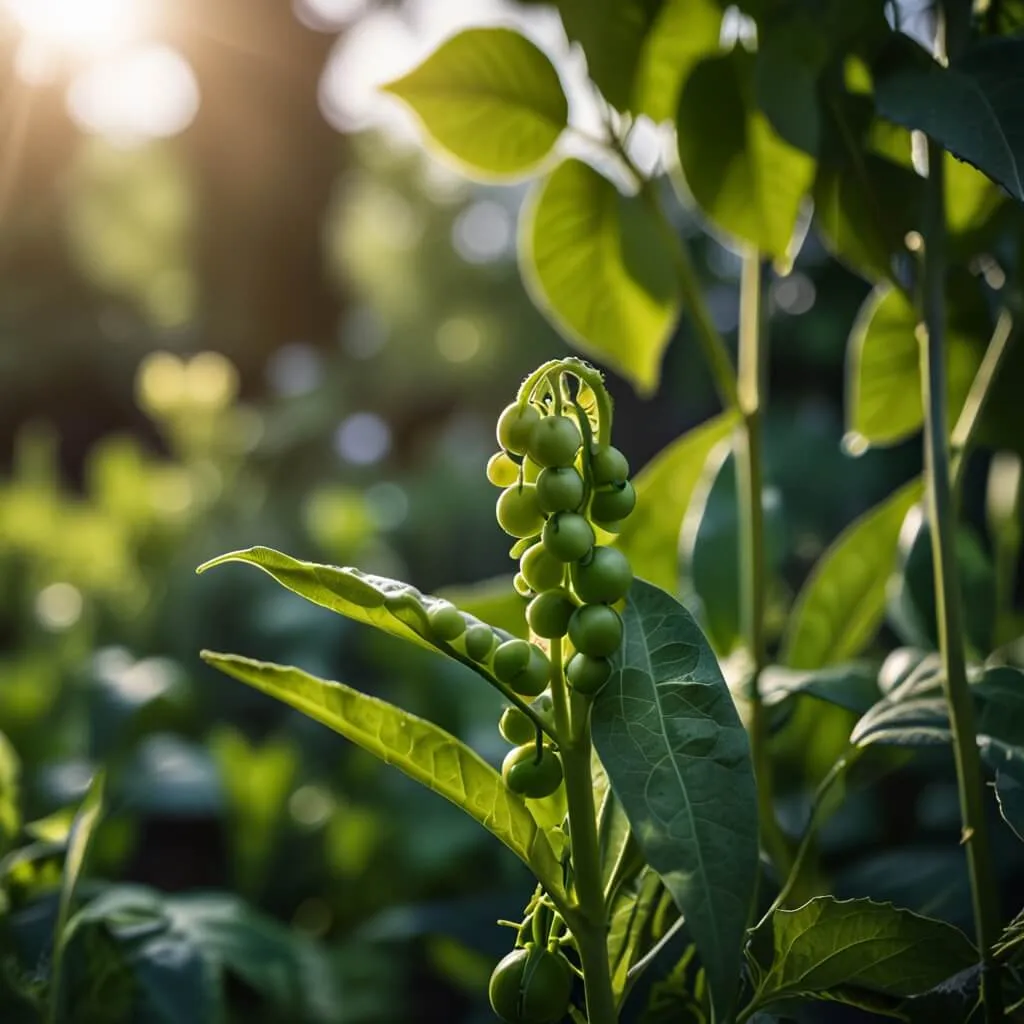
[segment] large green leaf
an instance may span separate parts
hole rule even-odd
[[[923,182],[914,172],[875,155],[857,151],[844,162],[834,161],[824,162],[819,166],[813,193],[817,226],[828,249],[857,272],[873,281],[890,278],[894,256],[906,252],[905,237],[917,224]]]
[[[714,0],[666,0],[645,39],[635,83],[633,109],[637,114],[645,114],[656,122],[668,121],[675,117],[682,85],[691,67],[699,60],[719,50],[723,14],[721,4]]]
[[[687,184],[697,204],[715,225],[777,259],[787,259],[800,207],[812,184],[816,160],[780,137],[757,104],[755,94],[754,57],[739,48],[728,55],[707,58],[696,65],[684,84],[677,116],[677,132],[680,161]]]
[[[85,866],[87,854],[102,812],[105,778],[104,772],[96,772],[73,820],[67,841],[55,928],[53,959],[50,982],[50,1009],[49,1020],[55,1021],[62,1019],[63,1004],[66,997],[62,984],[62,968],[68,936],[68,926],[76,889]]]
[[[550,892],[561,892],[561,871],[548,839],[538,826],[523,799],[506,789],[499,774],[472,750],[443,729],[383,701],[336,682],[324,681],[297,669],[230,655],[202,652],[205,662],[306,714],[460,807],[525,861]]]
[[[623,111],[632,109],[634,82],[646,38],[665,0],[556,0],[568,38],[579,43],[586,57],[588,74],[611,105]]]
[[[738,420],[736,413],[723,413],[678,438],[654,457],[634,478],[637,500],[636,508],[624,524],[616,544],[629,557],[634,574],[672,593],[677,593],[680,586],[678,548],[680,531],[687,509],[711,452],[730,436]]]
[[[624,375],[641,394],[652,394],[658,383],[660,362],[679,313],[679,298],[673,270],[672,240],[663,234],[649,209],[639,198],[622,196],[611,182],[581,160],[567,160],[540,184],[523,211],[520,251],[521,272],[534,302],[577,347]]]
[[[364,573],[357,569],[306,562],[265,547],[254,547],[222,555],[205,563],[196,570],[201,573],[211,568],[231,562],[239,562],[256,566],[288,589],[312,602],[339,614],[430,650],[445,654],[489,678],[494,679],[486,664],[476,662],[466,655],[462,638],[447,643],[434,635],[428,620],[428,611],[441,600],[403,582]],[[511,634],[499,629],[494,629],[498,642],[510,638]]]
[[[791,616],[783,647],[783,662],[792,668],[813,669],[842,662],[859,655],[872,638],[884,615],[887,581],[894,564],[900,530],[907,513],[922,495],[921,479],[914,479],[845,529],[821,558],[801,591]]]
[[[922,131],[943,144],[950,152],[980,169],[1018,199],[1024,201],[1024,39],[986,39],[972,46],[957,64],[947,69],[934,62],[923,68],[905,68],[880,76],[876,82],[876,102],[880,113],[891,121]]]
[[[951,739],[947,709],[945,698],[940,697],[915,697],[897,702],[883,700],[865,714],[858,722],[850,736],[850,741],[854,746],[865,747],[876,744],[903,747],[931,746],[948,744]]]
[[[988,737],[979,737],[979,745],[985,761],[995,772],[994,789],[1001,815],[1018,838],[1024,841],[1024,747],[1001,743]]]
[[[949,924],[866,899],[840,901],[824,895],[794,910],[777,909],[769,920],[774,946],[772,960],[761,980],[754,999],[760,1007],[793,998],[828,998],[863,1006],[873,996],[906,998],[923,993],[978,961],[977,953],[963,933]]]
[[[900,442],[921,428],[923,421],[920,369],[919,317],[908,295],[881,284],[865,300],[850,335],[847,372],[848,392],[847,414],[849,430],[872,445],[887,445]],[[977,306],[974,302],[969,316],[966,309],[950,321],[947,343],[947,366],[949,409],[953,419],[959,413],[981,360],[984,342],[975,335],[979,323],[973,316]]]
[[[684,916],[704,966],[717,1016],[727,1020],[738,985],[741,950],[756,881],[758,854],[756,792],[747,737],[711,649],[693,618],[672,596],[638,579],[632,586],[623,614],[624,636],[611,679],[593,702],[592,723],[594,745],[649,865],[658,873]]]
[[[478,28],[465,31],[447,40],[416,69],[382,88],[405,101],[416,113],[434,141],[478,177],[517,176],[532,169],[549,154],[568,121],[568,104],[557,73],[549,60],[535,45],[518,33],[505,28]]]

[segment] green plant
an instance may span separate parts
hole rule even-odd
[[[595,167],[574,158],[541,169],[562,134],[577,135],[557,74],[539,48],[507,29],[472,29],[448,41],[420,67],[387,88],[415,110],[435,143],[469,173],[488,178],[544,173],[525,209],[519,259],[532,298],[573,343],[650,394],[676,320],[684,314],[705,356],[724,411],[672,445],[630,482],[628,460],[612,446],[612,406],[601,375],[578,358],[551,361],[532,373],[500,417],[488,477],[501,490],[496,513],[521,569],[505,590],[533,633],[519,639],[406,584],[255,548],[212,560],[250,562],[309,600],[460,662],[508,699],[499,729],[514,746],[500,774],[452,735],[383,701],[291,668],[206,652],[211,665],[309,714],[459,805],[528,864],[539,884],[516,928],[516,951],[495,970],[491,1002],[502,1019],[617,1021],[653,964],[674,961],[648,1010],[717,1024],[778,1020],[839,1001],[868,1014],[913,1020],[1001,1021],[1022,1003],[1019,925],[1006,925],[990,834],[995,808],[982,772],[990,773],[1002,819],[1021,835],[1024,679],[1006,642],[1022,633],[1005,581],[977,638],[968,630],[960,590],[995,573],[969,572],[961,552],[985,560],[967,541],[957,495],[973,447],[1021,453],[1020,419],[1007,357],[1021,301],[1020,216],[996,184],[1021,201],[1024,42],[1006,28],[1015,3],[938,3],[927,52],[901,32],[902,5],[823,3],[788,6],[748,0],[733,39],[714,0],[630,1],[597,14],[571,2],[557,4],[569,37],[581,46],[605,118]],[[808,201],[823,243],[872,286],[848,340],[850,448],[884,447],[923,433],[924,471],[848,528],[823,554],[792,604],[780,600],[764,493],[769,281],[790,273],[805,235]],[[867,898],[840,899],[829,891],[818,846],[820,827],[865,777],[886,775],[929,745],[953,752],[975,942],[947,921]],[[737,366],[709,310],[665,187],[670,185],[741,252]],[[779,816],[784,744],[809,706],[843,732],[810,794],[808,820],[796,835]],[[735,586],[699,575],[702,531],[730,441],[736,494]],[[639,117],[674,122],[678,164],[647,174],[633,154]],[[1003,559],[1019,555],[1019,477],[1010,500],[989,502]],[[705,627],[669,590],[678,589],[677,545],[681,542]],[[901,534],[923,513],[929,531],[897,567]],[[887,652],[876,636],[886,615],[903,645]],[[582,980],[582,994],[567,991],[565,965]],[[534,1005],[534,972],[546,982]]]

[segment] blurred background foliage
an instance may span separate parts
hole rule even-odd
[[[111,795],[84,891],[120,903],[83,925],[69,965],[80,1020],[115,1004],[126,962],[150,964],[146,992],[196,993],[212,963],[231,977],[222,994],[230,1019],[369,1021],[436,1019],[489,1020],[482,994],[491,964],[509,943],[494,919],[515,914],[531,884],[510,856],[456,810],[298,716],[201,666],[202,646],[292,663],[387,697],[454,730],[496,763],[504,751],[494,727],[499,705],[465,672],[322,612],[239,569],[196,580],[193,567],[214,554],[255,543],[406,579],[425,590],[469,583],[509,571],[483,468],[493,448],[493,421],[529,368],[568,349],[527,300],[515,266],[516,215],[525,189],[472,186],[422,152],[394,107],[372,90],[460,23],[516,19],[569,60],[550,13],[505,2],[310,0],[292,7],[278,0],[5,0],[0,6],[0,133],[0,706],[0,854],[17,834],[32,841],[7,868],[11,916],[3,933],[0,1017],[32,1021],[31,990],[54,915],[52,891],[69,816],[97,765],[107,765]],[[916,444],[854,457],[842,447],[845,338],[868,286],[828,257],[812,231],[792,272],[773,283],[767,460],[778,621],[814,559],[843,526],[918,469]],[[830,834],[853,892],[877,891],[897,877],[891,858],[913,857],[918,893],[882,893],[914,906],[936,898],[926,851],[957,826],[951,776],[933,773],[929,788],[911,779],[893,806],[854,801]],[[718,406],[685,324],[668,350],[658,394],[643,402],[612,375],[620,444],[636,468]],[[711,491],[690,576],[704,572],[715,631],[734,629],[735,520],[727,473]],[[790,730],[785,781],[796,801],[829,766],[851,720],[819,706],[804,729]],[[692,220],[678,225],[691,239],[718,327],[735,333],[739,260]],[[144,919],[179,950],[182,972],[173,985],[152,966],[145,940],[108,922]],[[952,891],[930,912],[964,916],[966,894]],[[287,946],[292,970],[260,972],[257,965]]]

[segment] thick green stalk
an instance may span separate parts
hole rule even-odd
[[[561,736],[560,751],[564,775],[572,854],[572,864],[577,905],[571,924],[583,967],[588,1024],[616,1024],[617,1012],[611,980],[607,948],[607,909],[604,896],[591,767],[591,744],[589,724],[589,701],[574,697],[571,707],[563,667],[563,641],[559,638],[551,642],[552,686],[553,707],[557,730]]]
[[[962,824],[962,841],[966,850],[977,942],[982,958],[982,993],[987,1024],[996,1024],[1004,1019],[1000,981],[992,950],[999,936],[999,901],[989,844],[985,805],[985,791],[975,733],[974,712],[966,674],[961,592],[957,578],[955,542],[956,524],[951,483],[945,357],[945,266],[944,149],[931,139],[928,145],[929,175],[924,222],[924,248],[921,300],[925,336],[921,344],[922,396],[925,413],[925,462],[928,511],[933,559],[937,622],[945,691],[953,741]]]
[[[756,777],[762,842],[782,878],[786,877],[790,867],[789,846],[778,825],[774,810],[772,768],[767,742],[767,731],[759,688],[760,674],[768,663],[764,627],[767,580],[763,503],[763,449],[762,412],[767,353],[763,330],[761,258],[756,250],[749,250],[743,257],[740,300],[738,397],[742,424],[736,435],[734,449],[736,462],[738,510],[740,522],[740,596],[742,633],[750,661],[748,697],[750,711],[749,728],[752,758]]]

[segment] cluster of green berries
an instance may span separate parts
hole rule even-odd
[[[625,596],[633,579],[628,560],[617,548],[598,544],[595,527],[616,533],[635,505],[635,492],[628,480],[629,465],[623,454],[612,446],[590,443],[590,425],[573,415],[542,411],[533,404],[514,404],[505,409],[498,421],[497,436],[502,449],[488,463],[488,479],[503,490],[497,501],[497,521],[504,531],[518,540],[512,551],[521,561],[515,584],[518,593],[530,599],[525,615],[533,635],[544,640],[568,638],[573,651],[565,670],[569,685],[578,693],[594,695],[611,675],[611,658],[622,642],[622,620],[613,605]],[[509,788],[531,798],[553,793],[561,781],[561,766],[556,752],[547,745],[537,747],[534,723],[517,708],[508,708],[499,726],[505,739],[516,746],[506,758],[502,773]],[[504,678],[495,659],[495,674],[519,693],[516,678]],[[521,653],[513,666],[509,641],[509,672],[523,659]],[[539,651],[535,645],[518,642]]]

